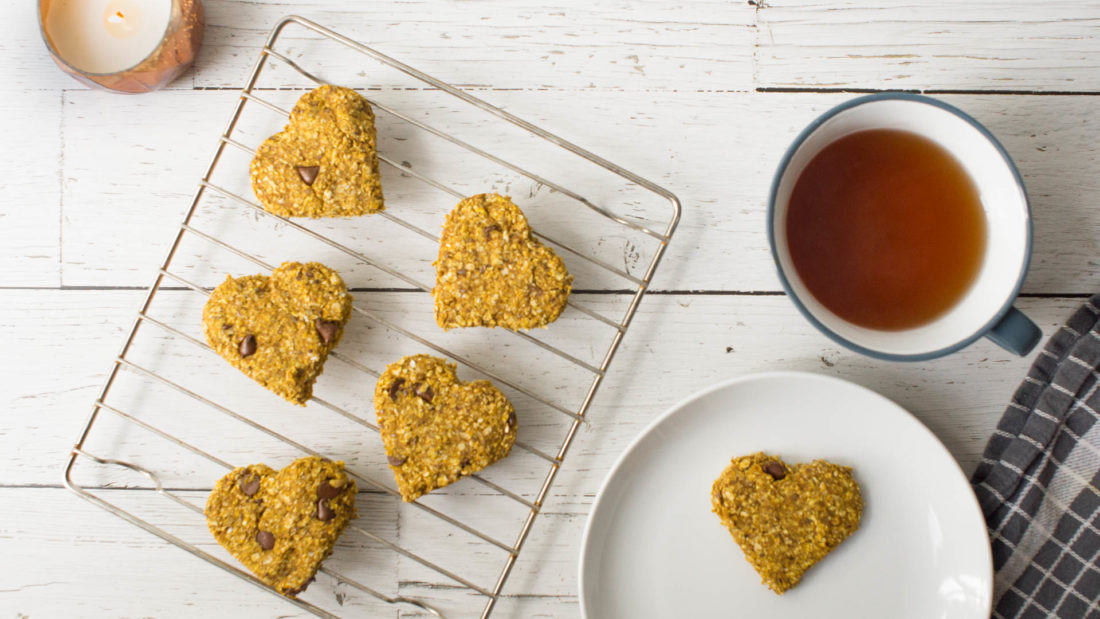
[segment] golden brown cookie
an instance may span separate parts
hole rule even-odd
[[[275,393],[301,406],[312,396],[313,384],[322,371],[327,355],[338,343],[351,311],[351,297],[338,273],[322,264],[288,262],[273,271],[272,276],[254,275],[235,278],[230,276],[213,291],[203,310],[203,328],[207,341],[216,352],[244,373]]]
[[[374,403],[388,460],[403,499],[407,502],[483,469],[508,455],[516,439],[517,417],[511,404],[500,390],[485,379],[464,383],[457,379],[455,365],[428,355],[408,356],[388,366],[376,384]]]
[[[862,495],[850,468],[819,460],[806,464],[787,465],[778,457],[758,453],[734,459],[712,486],[713,510],[728,529],[750,563],[762,577],[762,582],[780,594],[797,585],[805,572],[859,528],[863,505]]]
[[[325,84],[301,97],[291,112],[289,123],[283,131],[264,140],[249,166],[253,191],[266,210],[285,217],[346,217],[378,212],[384,208],[378,161],[373,111],[365,99],[351,89]]]
[[[435,264],[437,271],[436,285],[433,291],[435,316],[438,325],[445,329],[478,326],[523,329],[546,326],[558,318],[565,306],[571,289],[572,278],[560,257],[534,237],[523,213],[509,198],[495,194],[480,194],[462,200],[447,216],[442,233],[438,258]]]
[[[333,462],[317,457],[303,457],[277,472],[261,463],[235,469],[218,481],[208,498],[205,510],[208,526],[217,541],[261,580],[285,595],[294,597],[308,586],[324,559],[330,555],[337,539],[350,520],[356,517],[356,484],[344,471],[342,462]]]

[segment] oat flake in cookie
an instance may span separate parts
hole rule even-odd
[[[330,555],[337,539],[350,520],[356,517],[356,484],[344,471],[342,462],[332,462],[316,456],[298,459],[278,472],[261,463],[235,469],[217,482],[207,501],[205,512],[209,529],[217,541],[262,581],[285,595],[294,597],[308,586],[324,559]]]
[[[437,271],[436,285],[433,291],[435,317],[439,326],[445,329],[460,327],[502,327],[510,329],[526,329],[546,326],[558,318],[566,304],[573,280],[560,257],[534,237],[523,213],[508,197],[492,194],[481,194],[464,199],[447,215],[440,241],[439,255],[435,264]]]
[[[356,216],[381,211],[384,207],[377,152],[374,114],[367,100],[351,89],[329,85],[324,85],[300,97],[292,111],[286,129],[262,142],[249,166],[253,191],[266,210],[284,217],[339,217]]]
[[[413,501],[422,495],[452,483],[463,477],[481,470],[508,455],[516,439],[517,418],[512,405],[500,390],[486,380],[462,382],[457,379],[455,365],[428,355],[416,355],[403,358],[388,366],[375,386],[374,404],[388,461],[404,501]]]
[[[819,460],[806,464],[787,465],[779,457],[758,453],[735,458],[712,486],[713,510],[728,529],[750,563],[762,578],[762,582],[780,594],[797,585],[805,572],[859,528],[863,507],[862,495],[850,468]]]
[[[210,346],[235,367],[273,392],[296,404],[303,405],[312,395],[313,384],[322,371],[327,355],[338,343],[351,311],[351,297],[338,273],[324,264],[288,262],[275,269],[271,276],[253,275],[236,278],[230,276],[213,291],[203,310],[203,331]]]

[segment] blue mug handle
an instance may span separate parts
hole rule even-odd
[[[1015,307],[1010,307],[1007,313],[986,333],[986,337],[996,344],[1009,351],[1020,356],[1025,356],[1035,348],[1042,336],[1042,332],[1036,323]]]

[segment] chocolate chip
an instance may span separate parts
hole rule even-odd
[[[239,487],[242,493],[250,497],[256,494],[260,487],[260,479],[254,475],[247,478],[241,478],[239,481]]]
[[[222,328],[223,332],[227,332],[231,330],[232,326],[228,323],[224,323],[221,328]]]
[[[387,392],[391,400],[396,400],[399,392],[401,388],[405,383],[405,379],[401,378],[397,378],[391,384],[387,390]]]
[[[319,483],[316,493],[320,499],[329,499],[334,498],[343,492],[346,486],[342,484],[338,487],[331,486],[328,479]]]
[[[256,536],[256,540],[264,551],[272,549],[275,543],[275,538],[272,533],[265,531],[259,531]]]
[[[466,269],[462,268],[456,270],[456,275],[460,277],[463,277],[467,275],[467,273]]]
[[[422,385],[418,383],[415,389],[415,394],[426,402],[430,404],[434,396],[434,392],[430,386],[431,385]]]
[[[387,458],[388,463],[393,466],[400,466],[404,464],[407,460],[407,456],[396,456],[388,455]]]
[[[493,231],[500,231],[501,227],[496,224],[492,224],[483,228],[483,233],[485,241],[491,238]]]
[[[314,182],[319,172],[319,166],[297,166],[296,169],[299,175],[305,184],[311,186]]]
[[[460,465],[460,469],[464,469],[468,467],[470,465],[470,461],[468,458],[464,458],[461,462]]]
[[[239,345],[239,352],[242,357],[248,357],[256,352],[257,346],[256,338],[251,333],[243,338]]]
[[[533,296],[540,297],[542,296],[544,292],[541,288],[534,284],[529,284],[527,289],[529,294]]]
[[[763,466],[763,470],[771,476],[777,481],[785,478],[787,474],[786,468],[778,461],[771,461]]]
[[[331,321],[326,321],[319,318],[314,320],[314,325],[323,342],[327,345],[331,343],[335,337],[339,324],[339,323]]]
[[[509,413],[507,422],[509,426],[516,426],[518,420],[515,411]]]
[[[334,511],[330,507],[327,499],[321,498],[323,499],[318,500],[317,507],[317,511],[315,515],[318,520],[325,522],[332,520],[335,515]]]

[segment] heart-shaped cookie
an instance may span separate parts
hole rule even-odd
[[[734,459],[712,486],[713,509],[741,548],[746,558],[761,576],[763,583],[779,594],[797,585],[805,572],[859,528],[863,505],[862,495],[850,468],[819,460],[806,464],[787,465],[778,457],[758,453]]]
[[[356,517],[356,484],[344,471],[342,462],[334,462],[316,456],[300,458],[278,472],[261,463],[235,469],[218,481],[208,498],[205,509],[208,526],[217,541],[261,580],[285,595],[293,597],[306,588],[323,561],[330,555],[337,539],[350,520]]]
[[[374,403],[387,458],[404,501],[412,501],[424,494],[445,486],[484,468],[508,455],[516,439],[517,417],[511,404],[500,390],[485,379],[464,383],[457,379],[455,365],[428,355],[413,355],[389,365],[376,383]]]
[[[438,325],[444,329],[479,326],[524,329],[546,326],[558,318],[565,306],[571,289],[572,278],[560,257],[534,237],[523,213],[509,198],[495,194],[481,194],[464,199],[447,215],[442,234],[436,267],[437,271],[436,285],[433,291],[435,316]]]
[[[319,263],[287,262],[274,270],[271,276],[255,275],[234,278],[230,276],[213,291],[203,310],[203,328],[207,341],[216,352],[244,373],[275,393],[296,404],[303,405],[310,399],[314,382],[321,373],[328,354],[338,343],[351,311],[351,298],[343,281],[337,272]]]
[[[289,122],[283,131],[264,140],[249,166],[253,191],[266,210],[285,217],[338,217],[355,216],[384,210],[383,197],[379,172],[373,111],[367,101],[353,90],[337,86],[323,85],[301,97],[291,112]]]

